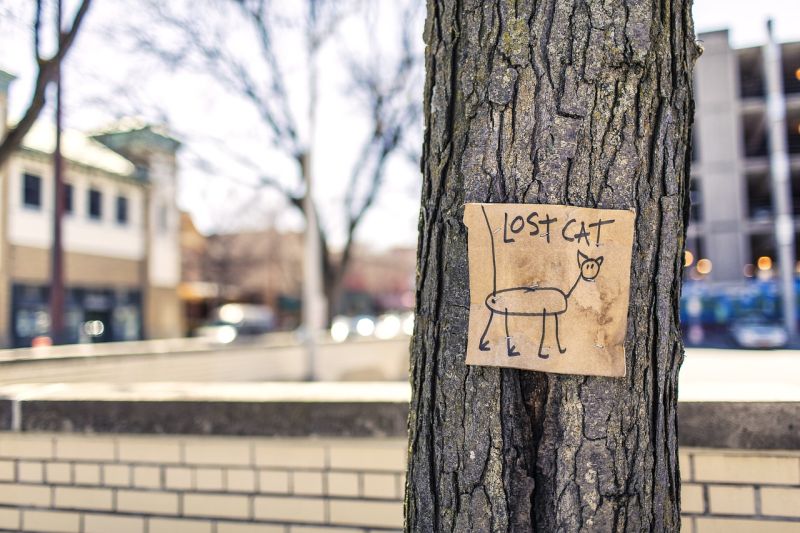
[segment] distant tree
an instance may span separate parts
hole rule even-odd
[[[61,31],[55,52],[48,57],[43,50],[44,14],[44,0],[36,0],[33,25],[34,54],[37,67],[37,74],[30,102],[22,117],[16,125],[8,129],[0,142],[0,166],[4,163],[19,145],[36,121],[47,102],[47,87],[55,80],[59,66],[64,60],[72,46],[80,30],[91,5],[92,0],[82,0],[78,6],[71,23],[67,29]]]
[[[231,97],[247,104],[259,115],[268,144],[296,166],[295,176],[274,175],[263,170],[269,163],[260,154],[236,155],[240,159],[249,159],[248,166],[260,168],[258,186],[278,191],[290,206],[305,216],[305,197],[308,183],[317,181],[322,176],[314,176],[311,161],[317,148],[314,135],[319,121],[320,55],[327,44],[342,37],[337,32],[343,21],[359,16],[368,3],[352,1],[308,0],[301,2],[271,2],[264,0],[204,0],[188,3],[151,0],[145,3],[151,15],[148,24],[131,29],[136,48],[156,57],[170,68],[203,74],[223,87]],[[326,168],[324,179],[339,179],[345,192],[341,213],[344,223],[343,249],[337,254],[329,245],[332,224],[318,218],[323,278],[330,314],[334,312],[340,296],[342,279],[351,259],[356,231],[381,191],[390,157],[405,154],[404,141],[418,125],[421,111],[417,90],[421,76],[421,51],[417,50],[414,19],[417,7],[402,9],[397,23],[401,36],[393,54],[381,55],[378,46],[343,58],[347,78],[347,98],[359,103],[370,124],[366,139],[352,139],[360,147],[356,161],[350,169]],[[295,76],[301,73],[306,80],[302,91],[293,91],[287,79],[289,70]],[[279,36],[287,36],[303,50],[300,55],[278,45]],[[246,60],[240,52],[244,48],[259,51],[259,61]],[[302,62],[286,65],[285,56],[302,56]],[[374,29],[367,27],[365,31],[371,40],[377,39]],[[302,99],[306,105],[295,105]]]
[[[677,402],[678,373],[683,357],[678,308],[689,189],[690,137],[693,109],[691,72],[697,55],[690,0],[584,1],[565,0],[471,1],[444,0],[427,3],[426,44],[425,132],[415,328],[411,360],[412,391],[405,524],[407,531],[672,532],[680,531],[680,474],[678,469]],[[536,203],[636,210],[636,216],[626,344],[627,375],[622,378],[564,375],[464,365],[470,302],[467,257],[467,229],[462,222],[465,202]]]

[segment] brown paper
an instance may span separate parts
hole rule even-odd
[[[470,287],[471,296],[466,364],[499,366],[558,373],[609,376],[625,376],[624,345],[628,315],[631,259],[635,212],[623,210],[595,209],[556,205],[514,204],[474,204],[465,205],[464,221],[469,230],[468,237]]]

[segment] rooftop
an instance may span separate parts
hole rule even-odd
[[[103,170],[115,174],[129,176],[135,173],[135,166],[128,160],[94,139],[76,130],[67,129],[62,132],[62,153],[65,158],[71,161]],[[52,154],[55,148],[55,129],[52,125],[39,121],[33,127],[23,140],[22,146],[27,149],[47,154]]]
[[[8,90],[9,85],[16,79],[16,76],[6,71],[0,70],[0,91],[4,92]]]
[[[133,149],[134,153],[139,148],[151,149],[155,148],[174,153],[181,145],[180,141],[173,137],[167,126],[162,124],[150,124],[137,117],[125,117],[115,122],[90,136],[112,149],[127,154]]]

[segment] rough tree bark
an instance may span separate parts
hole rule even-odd
[[[411,363],[412,401],[409,422],[410,440],[406,500],[407,531],[678,531],[680,524],[679,481],[676,426],[677,378],[683,352],[677,320],[688,197],[690,130],[693,112],[691,70],[700,50],[694,40],[690,0],[429,0],[426,27],[425,139],[422,166],[424,176],[420,222],[416,321]],[[464,365],[469,301],[466,228],[462,222],[464,202],[544,203],[637,210],[626,347],[627,375],[624,379],[570,376]]]

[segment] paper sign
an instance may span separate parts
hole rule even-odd
[[[511,204],[474,204],[465,205],[464,221],[468,229],[470,300],[467,364],[507,367],[570,374],[613,376],[625,376],[624,344],[627,324],[633,232],[635,215],[633,211],[584,208],[558,205]]]

